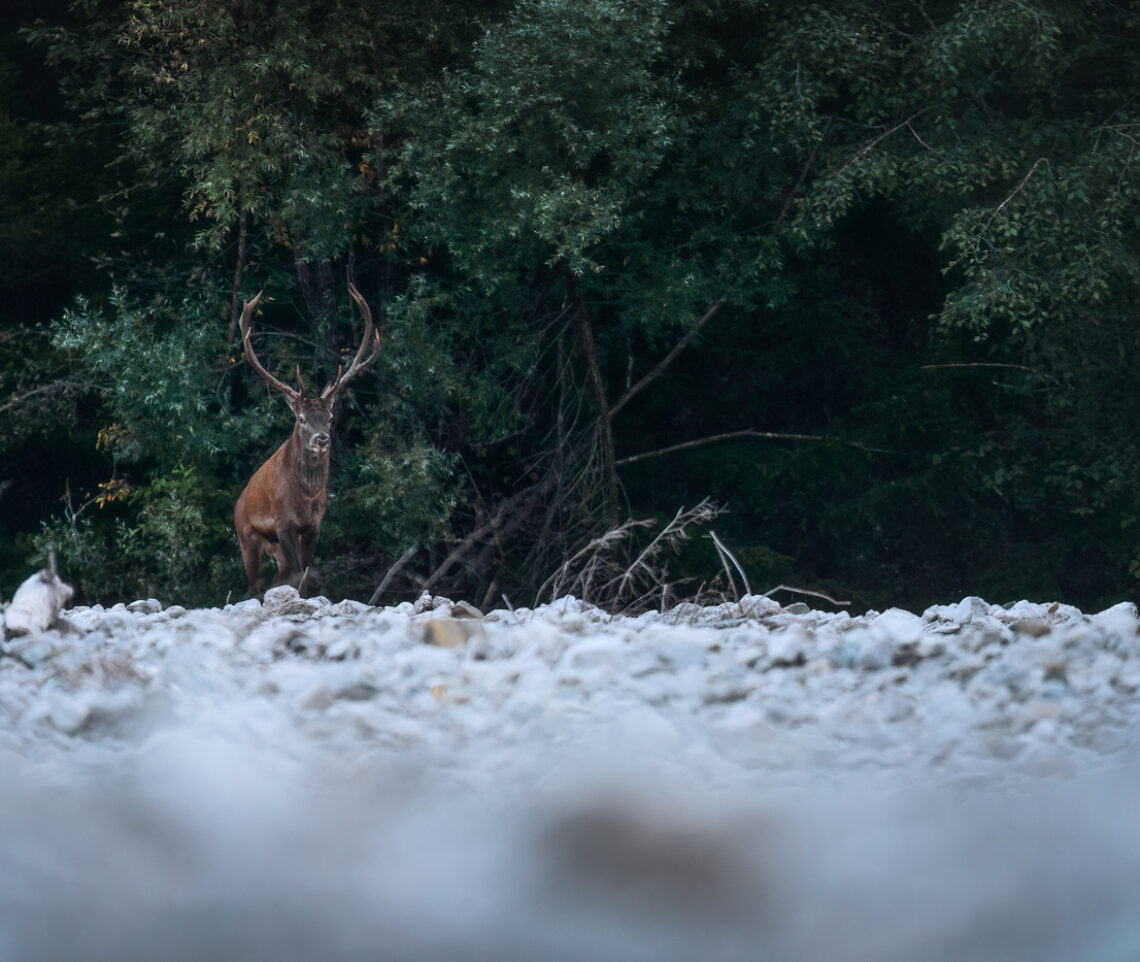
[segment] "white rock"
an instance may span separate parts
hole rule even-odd
[[[767,638],[767,654],[770,665],[776,667],[785,667],[801,665],[807,661],[809,654],[814,653],[814,638],[800,626],[793,626],[785,630],[775,632]]]
[[[1131,602],[1123,602],[1091,616],[1090,620],[1094,627],[1099,629],[1105,634],[1105,646],[1113,650],[1119,650],[1123,652],[1133,652],[1140,651],[1140,640],[1136,637],[1140,631],[1140,619],[1135,605]]]
[[[265,592],[262,603],[265,609],[274,616],[300,615],[305,616],[311,615],[317,611],[320,606],[318,602],[312,599],[301,598],[294,587],[287,585],[281,585],[269,589]]]
[[[563,654],[559,663],[561,667],[577,671],[603,668],[613,670],[620,668],[625,662],[628,656],[628,645],[620,639],[610,636],[593,636],[588,639],[576,642],[568,647]]]
[[[960,624],[968,624],[989,614],[991,606],[979,597],[971,596],[963,599],[955,608],[952,619]]]
[[[17,590],[11,603],[4,613],[6,635],[12,637],[45,631],[59,622],[61,609],[74,596],[74,589],[49,570],[43,569],[23,582]]]

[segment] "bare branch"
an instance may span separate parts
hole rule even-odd
[[[635,396],[664,373],[676,358],[695,338],[699,332],[715,314],[725,302],[723,298],[713,303],[666,356],[650,371],[631,387],[626,390],[620,399],[609,408],[608,414],[611,419]]]
[[[443,562],[423,583],[422,590],[429,591],[460,560],[481,540],[491,534],[498,536],[508,534],[521,525],[528,516],[530,507],[546,496],[556,483],[552,475],[500,502],[494,514],[489,521],[469,533],[448,555]],[[509,518],[503,523],[509,513]]]
[[[891,454],[899,454],[904,453],[895,450],[878,448],[858,442],[830,436],[792,433],[765,432],[747,429],[719,434],[684,442],[674,445],[625,457],[616,461],[617,467],[652,458],[664,456],[679,451],[721,441],[748,437],[765,439],[822,442],[839,444],[874,453]]]
[[[832,125],[833,118],[829,117],[827,124],[819,138],[814,145],[807,160],[804,165],[798,178],[789,193],[773,226],[773,233],[778,233],[782,226],[797,196],[813,167],[821,144],[825,141]]]
[[[17,395],[10,396],[0,407],[0,414],[14,408],[33,397],[68,386],[72,379],[61,378],[36,387]]]
[[[941,153],[926,143],[913,127],[908,119],[906,126],[915,139],[921,146],[941,160],[943,158]]]
[[[882,141],[899,130],[909,126],[913,117],[899,123],[885,131],[865,144],[838,169],[837,174],[842,174],[858,163]],[[922,111],[913,116],[918,116]]]
[[[552,601],[559,597],[568,583],[567,576],[584,559],[589,559],[583,571],[589,571],[589,575],[584,578],[579,574],[578,583],[588,588],[597,564],[597,559],[603,551],[627,536],[634,528],[651,526],[652,522],[647,519],[630,519],[617,528],[612,529],[597,537],[593,538],[585,545],[564,561],[562,565],[550,576],[545,580],[536,593],[536,600],[540,599],[549,587]]]
[[[735,601],[739,602],[740,597],[725,550],[718,540],[714,540],[714,546],[716,550]]]
[[[618,494],[619,484],[616,471],[612,423],[613,410],[608,405],[597,349],[596,341],[585,306],[576,281],[571,277],[571,291],[576,307],[576,320],[582,352],[586,365],[588,381],[592,390],[597,411],[597,431],[602,453],[601,478],[605,495],[607,523],[616,523],[618,515]]]
[[[647,565],[647,559],[656,554],[662,547],[675,545],[688,537],[686,529],[690,524],[711,520],[723,509],[706,499],[692,509],[680,508],[673,519],[660,531],[625,570],[602,586],[600,590],[604,595],[616,584],[616,589],[612,593],[615,601],[621,598],[639,575],[646,573],[654,577],[654,573]]]
[[[724,510],[718,505],[706,499],[691,508],[681,508],[672,519],[653,535],[643,548],[636,537],[641,530],[655,528],[657,523],[649,519],[631,519],[599,536],[594,537],[561,564],[558,568],[540,587],[535,601],[538,605],[547,594],[551,602],[569,593],[608,611],[632,611],[667,606],[674,586],[669,580],[663,557],[668,549],[675,550],[690,537],[691,526],[706,524]]]

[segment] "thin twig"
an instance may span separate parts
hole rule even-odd
[[[508,596],[502,592],[501,596],[508,610],[517,622],[518,620],[518,616]]]
[[[719,550],[724,552],[738,571],[742,579],[746,594],[751,595],[751,588],[746,573],[735,556],[723,543],[712,529],[710,529],[709,535]]]
[[[910,121],[906,121],[906,126],[910,132],[920,145],[940,159],[943,159],[942,154],[924,141],[911,124]]]
[[[371,606],[375,606],[389,584],[394,577],[418,550],[418,544],[413,544],[391,565],[367,603]]]
[[[720,559],[723,569],[725,573],[735,601],[739,602],[740,598],[726,554],[720,542],[714,539],[714,546]]]
[[[920,111],[913,116],[888,129],[862,146],[858,151],[841,166],[836,173],[840,175],[859,162],[883,140],[904,127],[909,127],[912,120],[925,111]]]
[[[851,601],[839,601],[824,593],[812,590],[795,587],[781,584],[762,594],[761,597],[769,597],[776,592],[781,591],[786,591],[821,598],[837,606],[844,607],[850,605]]]
[[[1018,364],[994,362],[963,362],[959,363],[929,364],[920,366],[920,370],[930,370],[960,368],[1001,368],[1021,370],[1032,373],[1041,373],[1037,369]]]
[[[1047,158],[1043,157],[1037,159],[1030,169],[1018,184],[1002,202],[996,207],[987,220],[980,233],[982,236],[986,233],[991,223],[1004,208],[1025,186],[1033,174],[1042,163],[1048,163]]]

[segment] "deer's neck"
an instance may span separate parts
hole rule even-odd
[[[322,489],[326,486],[329,473],[329,452],[327,448],[322,452],[316,452],[306,447],[296,435],[290,439],[291,451],[291,461],[295,467],[296,475],[302,487],[309,490],[317,490]]]

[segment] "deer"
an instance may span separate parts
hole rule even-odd
[[[363,315],[364,332],[361,344],[347,370],[340,364],[335,379],[316,397],[308,397],[298,363],[297,370],[298,391],[270,374],[259,361],[251,342],[251,317],[264,291],[243,304],[240,328],[245,357],[268,386],[282,394],[296,418],[291,436],[254,472],[234,506],[234,521],[251,597],[260,597],[262,555],[267,554],[276,561],[277,572],[272,585],[291,583],[301,591],[311,564],[327,504],[327,487],[334,402],[346,383],[369,368],[380,351],[380,334],[373,331],[372,316],[366,301],[351,282],[347,290]]]

